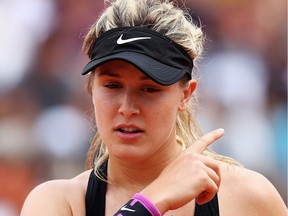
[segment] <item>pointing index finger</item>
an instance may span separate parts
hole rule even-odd
[[[219,128],[219,129],[214,130],[204,135],[195,141],[187,150],[189,151],[198,152],[196,153],[201,153],[209,146],[215,141],[217,140],[224,135],[225,132],[223,128]]]

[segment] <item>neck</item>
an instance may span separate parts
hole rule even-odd
[[[162,150],[161,154],[157,153],[150,157],[137,162],[133,161],[133,162],[116,158],[110,155],[108,165],[108,181],[113,185],[119,189],[120,188],[125,189],[125,191],[129,191],[138,192],[143,189],[158,177],[165,167],[178,156],[181,151],[181,146],[175,144],[173,148]]]

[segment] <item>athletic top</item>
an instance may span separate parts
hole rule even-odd
[[[95,175],[94,170],[92,170],[90,175],[89,178],[86,195],[85,201],[86,209],[86,216],[105,216],[105,209],[106,193],[107,183],[104,181],[100,179]],[[196,203],[194,216],[219,216],[219,210],[217,194],[216,194],[213,199],[209,202],[203,205],[199,205]],[[103,176],[103,177],[107,176],[107,163],[105,163],[100,167],[100,172],[102,172]]]

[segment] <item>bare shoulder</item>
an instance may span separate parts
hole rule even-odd
[[[91,169],[90,171],[86,171],[75,177],[71,179],[52,180],[43,183],[34,188],[30,193],[26,199],[21,212],[21,216],[25,216],[27,215],[31,216],[35,215],[39,216],[58,215],[85,215],[85,197],[88,180]]]
[[[284,202],[279,194],[275,188],[267,178],[262,175],[258,173],[245,168],[227,164],[221,162],[221,184],[219,192],[219,199],[220,211],[223,213],[220,215],[231,215],[231,212],[238,212],[234,215],[244,216],[245,215],[260,215],[264,216],[272,215],[287,216],[287,209]]]

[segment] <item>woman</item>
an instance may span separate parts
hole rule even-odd
[[[219,129],[202,136],[192,114],[190,104],[195,105],[197,101],[195,91],[197,84],[193,68],[202,53],[203,37],[201,29],[195,26],[184,12],[167,1],[159,0],[117,0],[110,5],[91,28],[84,41],[84,47],[91,59],[81,74],[89,74],[88,89],[92,96],[97,127],[98,131],[89,150],[87,164],[90,169],[70,180],[56,180],[47,182],[35,188],[28,197],[23,207],[21,215],[119,215],[228,215],[287,215],[286,207],[278,193],[268,180],[261,175],[243,168],[235,160],[215,154],[206,148],[224,134],[224,129]]]

